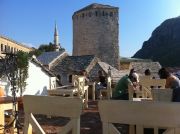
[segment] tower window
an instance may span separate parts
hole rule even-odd
[[[98,16],[98,12],[96,11],[95,10],[95,15]]]
[[[110,17],[112,17],[113,16],[113,12],[110,12]]]
[[[103,10],[102,15],[105,16],[105,12]]]

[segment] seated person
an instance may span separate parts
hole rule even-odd
[[[96,88],[97,90],[104,87],[107,87],[106,78],[101,70],[99,70],[98,73],[98,79],[96,87],[98,88]]]
[[[161,68],[158,73],[160,78],[162,79],[166,79],[165,89],[166,88],[173,88],[171,89],[179,88],[180,86],[180,82],[179,78],[178,78],[174,75],[169,72],[166,68]]]
[[[82,70],[77,74],[85,77],[85,85],[89,85],[88,84],[90,81],[88,77],[87,72],[86,70]]]
[[[130,75],[126,75],[121,78],[118,82],[113,93],[112,98],[112,99],[121,100],[129,100],[128,88],[134,90],[136,90],[136,88],[138,84],[138,76],[136,72],[132,69],[129,74]]]
[[[103,72],[100,70],[98,72],[98,78],[97,82],[95,86],[97,94],[98,97],[99,95],[100,90],[106,88],[107,86],[106,77],[105,77]]]

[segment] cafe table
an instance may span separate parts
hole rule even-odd
[[[3,133],[4,133],[4,129],[3,128],[5,124],[5,111],[8,110],[13,110],[14,109],[12,99],[14,98],[10,97],[0,97],[0,126],[1,124],[0,130],[0,134]],[[12,131],[11,133],[13,133]],[[19,98],[18,99],[19,101]]]

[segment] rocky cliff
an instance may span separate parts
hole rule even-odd
[[[142,48],[132,57],[135,58],[151,59],[154,61],[159,61],[162,66],[166,66],[173,67],[180,66],[180,17],[176,17],[176,18],[169,19],[165,21],[159,26],[154,30],[151,36],[148,40],[144,42]]]

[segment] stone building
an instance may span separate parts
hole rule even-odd
[[[118,69],[119,69],[119,51],[118,36],[119,32],[118,15],[118,7],[115,7],[107,5],[96,4],[92,4],[75,12],[72,17],[73,21],[73,56],[90,55],[94,55],[101,59],[101,61],[105,62]]]
[[[45,52],[43,53],[39,56],[37,58],[47,69],[51,69],[52,66],[54,66],[60,62],[61,62],[61,60],[67,56],[68,56],[68,53],[64,50],[58,50],[60,51]]]
[[[52,71],[58,78],[59,79],[60,79],[62,85],[66,85],[71,83],[72,81],[72,75],[79,74],[82,70],[86,70],[88,74],[95,65],[99,60],[98,58],[93,55],[85,55],[81,56],[68,56],[63,59],[61,59],[63,60],[56,65],[54,66],[49,70]]]
[[[29,52],[33,50],[33,49],[29,47],[24,45],[24,44],[18,42],[4,36],[1,36],[0,34],[0,46],[1,44],[0,49],[0,56],[5,56],[1,53],[11,53],[9,52],[14,53],[18,52],[16,51],[20,51]]]

